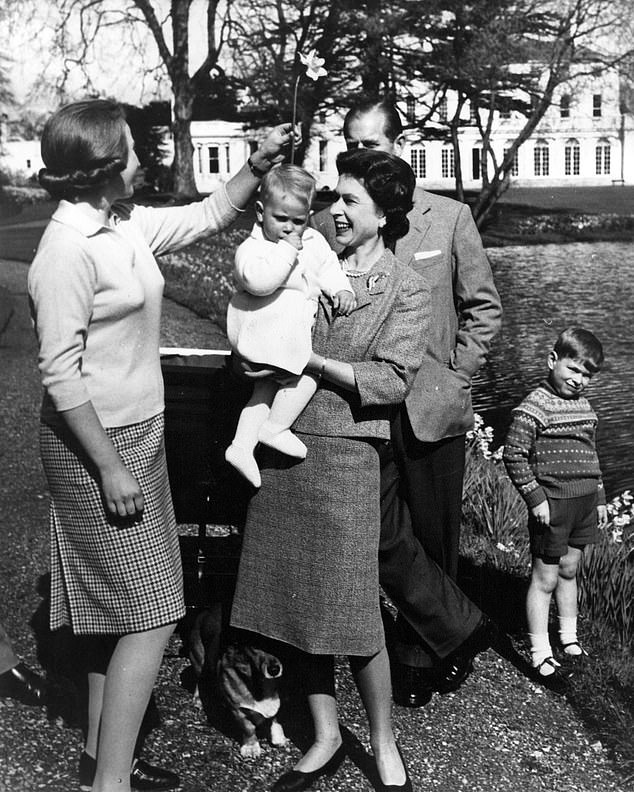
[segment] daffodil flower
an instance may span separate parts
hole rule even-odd
[[[315,49],[313,49],[306,55],[300,53],[299,56],[301,62],[306,68],[306,75],[315,82],[320,77],[327,75],[327,71],[323,67],[325,59],[319,57]]]
[[[325,60],[317,55],[316,49],[311,49],[307,55],[299,52],[299,58],[302,65],[306,67],[306,75],[315,82],[320,77],[327,75],[327,71],[323,67]],[[296,78],[294,90],[292,124],[293,130],[295,130],[296,124],[297,100],[298,88],[301,76],[301,72]],[[294,136],[291,143],[291,164],[294,160],[295,144]]]

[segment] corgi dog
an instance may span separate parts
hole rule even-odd
[[[287,740],[282,727],[276,717],[280,707],[279,682],[283,672],[282,663],[277,657],[255,646],[236,641],[223,646],[221,638],[226,629],[223,619],[223,607],[218,603],[198,612],[191,623],[187,636],[188,656],[198,683],[194,695],[197,705],[202,707],[200,692],[201,686],[214,687],[240,732],[242,740],[240,751],[243,758],[256,759],[262,754],[258,736],[263,728],[267,729],[271,745],[284,746]]]

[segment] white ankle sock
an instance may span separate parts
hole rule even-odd
[[[550,643],[548,633],[539,634],[533,633],[528,633],[531,646],[531,659],[533,667],[537,668],[545,659],[553,657],[553,652]],[[549,664],[541,665],[540,672],[543,676],[548,676],[554,673],[555,669]],[[559,665],[555,660],[555,665]]]
[[[561,644],[564,647],[563,652],[571,656],[578,656],[585,654],[584,651],[578,643],[577,632],[577,617],[562,617],[558,617],[559,625],[559,635]]]

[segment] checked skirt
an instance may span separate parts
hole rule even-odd
[[[50,625],[52,630],[68,623],[75,634],[123,634],[148,630],[174,622],[184,615],[183,579],[177,532],[168,479],[163,434],[164,420],[162,414],[137,424],[106,430],[125,464],[140,484],[144,497],[144,510],[140,518],[115,518],[108,513],[104,505],[96,471],[70,433],[62,428],[40,423],[40,451],[50,491],[51,591]]]

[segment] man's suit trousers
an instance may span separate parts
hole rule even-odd
[[[381,533],[379,551],[379,577],[382,588],[399,610],[399,639],[393,649],[401,662],[415,666],[429,666],[448,655],[469,637],[479,624],[483,613],[458,587],[426,553],[414,535],[409,510],[405,501],[391,442],[380,445],[381,471]]]

